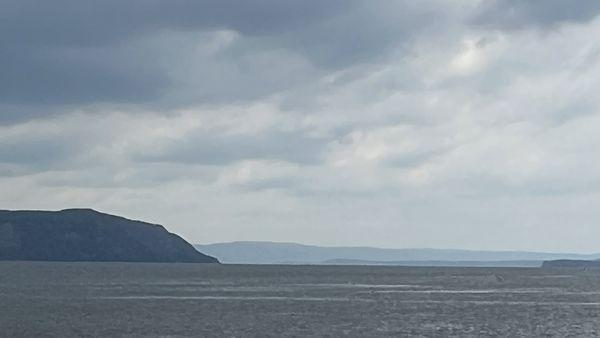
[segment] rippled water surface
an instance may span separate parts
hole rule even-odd
[[[254,336],[400,336],[404,335],[449,336],[521,335],[590,336],[600,335],[600,270],[513,268],[443,268],[331,266],[277,266],[113,263],[56,263],[0,262],[0,336]]]

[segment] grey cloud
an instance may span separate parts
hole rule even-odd
[[[21,123],[14,126],[0,126],[0,167],[4,167],[4,173],[8,175],[15,175],[57,170],[77,170],[83,167],[91,167],[101,165],[104,161],[96,151],[109,145],[116,129],[107,130],[111,122],[83,118],[77,119],[62,119],[58,118],[50,121]],[[111,154],[111,159],[116,159],[119,154]]]
[[[262,0],[252,2],[239,0],[205,1],[179,0],[152,0],[141,2],[129,0],[109,0],[100,2],[91,0],[61,0],[52,2],[33,0],[4,0],[1,4],[0,24],[2,40],[14,44],[59,45],[74,45],[78,46],[103,45],[164,29],[184,30],[213,29],[232,29],[246,35],[272,34],[304,26],[352,6],[355,1],[332,0],[324,2],[316,0],[298,2],[294,1],[284,1]]]
[[[144,162],[164,162],[211,165],[224,165],[242,160],[257,159],[279,160],[302,164],[316,164],[322,161],[323,153],[326,148],[328,139],[307,137],[300,132],[283,132],[271,131],[253,135],[222,135],[211,133],[198,133],[177,141],[173,141],[159,150],[149,153],[141,153],[133,156],[136,160]]]
[[[568,22],[586,22],[596,17],[600,12],[600,2],[593,0],[565,1],[560,0],[496,0],[492,1],[484,1],[479,10],[471,19],[474,24],[495,28],[510,30],[527,28],[532,27],[549,28]]]
[[[371,2],[364,2],[328,20],[322,20],[304,29],[290,32],[283,41],[285,46],[302,54],[308,55],[311,60],[320,67],[339,69],[355,64],[385,57],[389,50],[406,44],[420,33],[447,21],[447,15],[439,2],[422,1],[417,6],[407,1],[380,1],[375,3]]]
[[[22,166],[25,168],[37,170],[47,170],[64,162],[73,155],[74,145],[68,138],[56,137],[55,138],[30,136],[29,138],[25,139],[2,140],[0,144],[0,164],[9,164]]]
[[[145,58],[140,51],[124,51],[117,48],[94,47],[57,49],[48,47],[41,48],[23,47],[15,47],[11,49],[5,49],[0,54],[0,63],[2,67],[0,73],[0,100],[7,104],[25,103],[43,106],[49,104],[78,104],[98,101],[121,102],[151,101],[159,96],[169,83],[169,79],[154,65],[141,61]]]
[[[156,61],[164,54],[161,50],[170,47],[168,39],[157,46],[140,44],[131,46],[131,41],[140,41],[146,36],[160,35],[165,31],[196,31],[220,29],[230,29],[246,35],[280,34],[285,31],[301,28],[351,6],[353,2],[341,1],[316,1],[296,2],[264,1],[252,2],[228,0],[219,2],[178,0],[172,1],[80,1],[66,0],[52,2],[19,0],[0,2],[0,100],[5,103],[24,104],[82,104],[100,102],[117,103],[121,102],[144,103],[155,101],[171,86],[168,69]],[[177,65],[179,57],[175,57],[167,62]]]
[[[426,150],[421,152],[417,152],[408,154],[394,156],[384,162],[390,167],[403,168],[407,168],[416,167],[420,165],[424,164],[430,161],[434,158],[442,155],[449,151],[448,149],[437,149],[433,150]]]
[[[417,33],[445,20],[444,9],[439,2],[382,1],[375,3],[336,0],[328,1],[287,1],[265,0],[255,1],[227,0],[218,2],[181,0],[167,1],[86,1],[64,0],[51,2],[27,0],[4,0],[0,4],[0,102],[17,107],[24,113],[0,112],[0,121],[14,121],[16,116],[26,119],[33,116],[46,116],[51,111],[62,111],[92,104],[152,104],[166,109],[176,106],[251,100],[292,88],[298,84],[312,82],[328,72],[349,67],[355,64],[383,59],[388,52],[410,41]],[[212,55],[199,57],[193,53],[193,48],[202,48],[205,41],[192,34],[226,29],[235,32],[240,37],[224,50]],[[281,66],[274,72],[270,67],[287,62],[298,65],[287,72]]]
[[[93,188],[97,189],[102,188],[121,188],[125,187],[135,189],[155,188],[160,185],[167,184],[178,181],[187,180],[193,181],[197,183],[208,184],[215,182],[217,178],[216,172],[213,168],[202,166],[202,167],[185,164],[157,163],[139,163],[134,167],[126,165],[113,165],[112,163],[103,166],[99,166],[79,171],[55,171],[51,173],[40,173],[36,178],[36,182],[43,187]]]
[[[294,193],[303,186],[307,184],[306,180],[296,176],[288,176],[284,177],[281,177],[258,179],[248,182],[238,183],[233,186],[244,191],[248,191],[275,190],[279,189]]]

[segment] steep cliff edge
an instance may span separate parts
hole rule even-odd
[[[128,219],[98,212],[90,209],[69,209],[60,211],[12,211],[0,210],[0,260],[61,261],[109,261],[132,262],[174,262],[197,263],[219,263],[215,258],[202,254],[182,238],[169,232],[163,226]]]

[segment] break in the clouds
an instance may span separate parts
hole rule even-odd
[[[0,208],[50,209],[88,207],[164,224],[194,242],[246,240],[292,241],[319,244],[598,252],[600,185],[600,103],[596,94],[600,89],[600,5],[595,1],[284,1],[8,1],[0,1]]]

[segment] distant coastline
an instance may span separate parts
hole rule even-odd
[[[547,253],[543,252],[509,251],[484,251],[445,249],[394,249],[367,247],[329,247],[291,243],[248,241],[207,244],[195,244],[196,249],[218,258],[222,263],[241,264],[303,264],[344,265],[393,265],[416,266],[462,266],[485,267],[541,267],[545,261],[565,259],[580,260],[594,260],[600,258],[600,254]]]
[[[559,260],[544,261],[542,267],[545,268],[600,268],[600,260],[578,260],[563,259]]]

